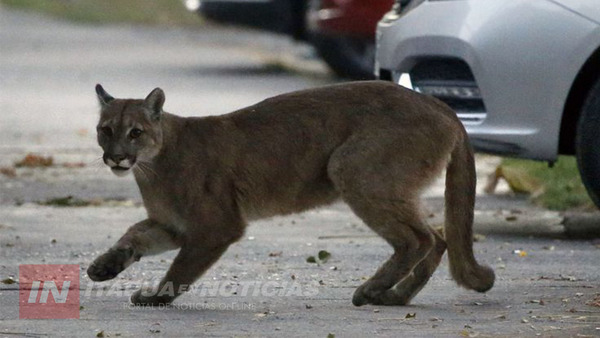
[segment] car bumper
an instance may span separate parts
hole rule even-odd
[[[377,71],[390,73],[396,81],[401,73],[414,75],[425,93],[431,94],[447,102],[456,111],[463,122],[476,149],[484,152],[553,161],[557,158],[560,126],[564,105],[573,81],[589,52],[589,37],[599,28],[596,24],[547,0],[515,0],[499,2],[494,0],[471,1],[426,1],[397,20],[379,22],[377,34]]]

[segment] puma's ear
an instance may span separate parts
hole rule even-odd
[[[156,120],[160,119],[162,112],[163,105],[165,101],[165,95],[162,89],[156,88],[145,98],[144,103],[146,107],[150,109],[152,119]]]
[[[97,95],[99,101],[102,107],[107,106],[110,102],[114,100],[114,98],[106,92],[100,84],[97,84],[95,88]]]

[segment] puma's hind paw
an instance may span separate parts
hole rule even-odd
[[[87,270],[87,273],[91,280],[96,281],[106,281],[114,278],[134,261],[133,248],[120,248],[118,249],[112,249],[100,256],[91,264]]]
[[[360,306],[370,304],[377,305],[381,305],[380,299],[382,294],[384,290],[375,290],[371,287],[370,283],[366,283],[357,288],[353,295],[352,302],[354,306]]]
[[[133,305],[140,306],[155,306],[166,305],[171,304],[174,299],[174,297],[166,295],[160,296],[156,295],[151,292],[150,291],[151,295],[145,295],[143,289],[140,289],[135,292],[131,296],[130,300]]]
[[[368,290],[368,285],[363,285],[357,289],[354,294],[352,300],[353,305],[360,306],[369,304],[374,305],[401,306],[408,305],[413,295],[409,291],[401,292],[394,287],[384,291],[378,290]]]

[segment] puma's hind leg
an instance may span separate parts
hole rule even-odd
[[[146,219],[130,227],[126,233],[107,252],[96,258],[87,271],[88,276],[94,281],[103,281],[112,279],[134,262],[139,260],[143,256],[157,254],[169,250],[175,249],[181,246],[181,240],[180,236],[168,227],[149,219]]]
[[[359,306],[367,304],[384,305],[405,305],[412,296],[417,293],[430,277],[430,268],[434,265],[429,262],[428,257],[436,258],[437,254],[432,254],[436,242],[432,233],[427,226],[422,223],[416,213],[412,211],[412,203],[400,202],[394,203],[399,210],[380,209],[375,207],[365,210],[361,210],[365,203],[361,200],[361,207],[353,206],[354,202],[348,202],[354,211],[361,217],[368,226],[387,241],[394,249],[392,256],[377,270],[375,274],[355,291],[352,301],[354,305]],[[405,293],[394,292],[394,286],[405,281]],[[366,205],[386,204],[390,202],[373,200]]]
[[[389,305],[407,305],[418,293],[426,284],[439,265],[442,257],[446,250],[447,246],[445,240],[434,230],[435,240],[435,244],[433,250],[413,269],[412,273],[382,295],[374,304]]]
[[[365,134],[350,139],[332,154],[328,167],[328,174],[342,198],[365,223],[392,246],[394,253],[375,273],[372,277],[357,289],[353,297],[353,303],[358,306],[368,304],[404,305],[422,288],[439,262],[440,255],[431,253],[438,243],[442,246],[443,240],[437,241],[432,229],[423,222],[420,213],[419,194],[440,172],[444,165],[446,150],[441,147],[430,147],[435,150],[425,154],[412,151],[424,142],[419,134],[411,135],[410,131],[400,136],[393,129],[388,135],[386,129],[382,129],[376,136]],[[399,283],[397,292],[391,290]],[[417,266],[416,273],[411,275]]]

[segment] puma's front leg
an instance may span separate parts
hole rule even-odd
[[[149,219],[148,219],[131,226],[128,230],[117,242],[112,248],[94,260],[87,270],[88,276],[94,281],[103,281],[112,279],[134,262],[139,260],[143,256],[155,254],[180,247],[180,236],[168,227]]]
[[[204,248],[202,243],[198,243],[193,246],[184,245],[175,259],[166,275],[161,281],[157,287],[144,288],[136,291],[131,297],[131,302],[136,305],[141,305],[148,306],[169,304],[182,293],[186,292],[194,281],[201,275],[214,263],[219,259],[233,241],[228,243],[224,243],[218,246],[205,246]]]
[[[225,208],[226,203],[208,200],[204,200],[199,209],[196,221],[198,225],[186,234],[185,239],[177,256],[174,260],[166,275],[161,281],[157,288],[137,290],[131,297],[131,302],[136,305],[155,305],[168,304],[181,294],[189,290],[190,286],[211,266],[217,261],[230,245],[240,239],[244,234],[245,222],[234,208]]]

